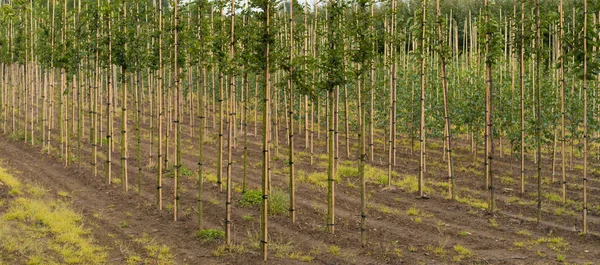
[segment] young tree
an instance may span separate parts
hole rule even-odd
[[[586,234],[587,232],[587,190],[588,186],[587,177],[587,171],[588,139],[588,123],[587,108],[588,110],[587,73],[588,69],[587,66],[588,62],[587,45],[588,40],[587,23],[588,18],[587,7],[587,0],[583,0],[584,5],[583,10],[583,55],[583,208],[583,233]]]
[[[163,20],[162,1],[158,1],[158,32],[159,30],[158,39],[158,70],[157,93],[158,104],[157,109],[158,113],[157,117],[158,129],[158,137],[157,160],[158,165],[157,167],[158,171],[157,178],[157,203],[160,211],[162,208],[162,185],[163,163],[163,127],[162,125],[164,112],[163,101],[163,55],[162,48],[163,50]]]
[[[445,25],[443,18],[441,14],[440,4],[440,0],[436,0],[437,19],[438,27],[438,41],[440,46],[438,53],[440,57],[441,75],[443,97],[445,129],[445,140],[447,160],[448,171],[448,175],[449,193],[452,199],[454,200],[456,196],[455,191],[455,182],[453,174],[451,148],[451,128],[448,99],[448,87],[446,69],[446,58],[448,50],[444,43],[443,29],[443,25]]]
[[[225,223],[226,245],[229,246],[231,242],[231,202],[232,168],[233,164],[232,155],[233,140],[234,134],[235,112],[234,102],[235,100],[235,90],[234,59],[235,53],[234,49],[235,43],[235,37],[234,33],[235,27],[235,0],[231,0],[231,12],[230,16],[231,20],[231,31],[229,47],[229,59],[231,63],[230,76],[229,89],[230,107],[229,120],[228,124],[229,128],[228,133],[228,154],[227,177],[226,213]]]

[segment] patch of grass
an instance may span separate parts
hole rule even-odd
[[[288,213],[289,201],[289,197],[287,193],[279,189],[274,188],[268,198],[268,209],[270,215],[279,215]],[[262,196],[262,190],[256,189],[252,189],[245,192],[242,196],[242,198],[239,203],[241,207],[259,206],[263,201]]]
[[[270,249],[274,252],[276,257],[280,258],[284,258],[289,256],[293,251],[294,247],[291,242],[283,243],[273,242],[275,243],[270,244]]]
[[[339,180],[350,177],[357,177],[358,175],[358,169],[357,167],[345,166],[342,165],[336,169],[336,173]]]
[[[407,215],[412,216],[418,216],[420,214],[420,210],[414,206],[413,206],[407,210],[406,213]]]
[[[411,245],[408,246],[408,251],[412,253],[417,252],[418,250],[415,246]]]
[[[367,182],[381,184],[379,185],[383,185],[387,184],[388,180],[388,172],[389,171],[378,168],[367,165],[365,167],[365,178]],[[392,171],[392,179],[397,179],[398,175],[395,171]]]
[[[347,186],[350,188],[357,189],[358,187],[357,185],[350,181],[350,179],[347,179]]]
[[[244,221],[248,221],[249,222],[254,220],[254,217],[250,214],[246,214],[248,215],[243,215],[242,218]]]
[[[395,247],[393,251],[394,254],[398,257],[403,257],[403,253],[402,249],[401,249],[397,247]]]
[[[418,224],[422,223],[422,221],[421,217],[415,217],[413,220],[414,222]]]
[[[454,252],[458,253],[457,254],[457,255],[453,257],[453,261],[457,262],[462,261],[462,260],[471,258],[474,255],[472,251],[469,249],[459,244],[458,244],[453,247]]]
[[[557,202],[562,203],[562,196],[558,194],[550,192],[547,192],[542,194],[544,198],[545,198],[553,202]]]
[[[525,230],[519,230],[517,233],[517,235],[528,236],[528,237],[532,235],[531,234],[529,231]]]
[[[339,255],[340,253],[340,247],[335,245],[330,245],[328,249],[327,248],[327,252],[335,256]]]
[[[209,204],[210,203],[214,205],[219,205],[220,203],[217,199],[213,198],[209,198],[208,202],[209,200]]]
[[[427,252],[433,253],[435,255],[443,258],[446,254],[445,248],[443,245],[436,247],[432,246],[434,245],[427,244],[423,249]]]
[[[384,214],[387,214],[391,213],[391,209],[389,207],[385,206],[380,206],[382,207],[379,207],[378,211]]]
[[[227,246],[225,245],[219,245],[215,250],[211,252],[212,255],[216,257],[220,257],[226,255],[227,253]]]
[[[208,181],[208,182],[216,184],[218,181],[218,179],[216,175],[211,173],[203,173],[203,177],[204,181]]]
[[[377,178],[377,183],[380,185],[387,185],[388,183],[388,177],[384,175],[379,175],[378,180]]]
[[[519,202],[520,198],[519,198],[515,196],[510,196],[507,201],[508,203],[512,203]]]
[[[196,232],[196,238],[205,242],[213,242],[217,240],[221,239],[225,237],[225,231],[220,228],[216,229],[203,229]]]
[[[191,170],[184,165],[181,165],[179,172],[179,176],[182,177],[193,177],[195,176],[195,172]],[[164,174],[165,177],[170,178],[174,178],[175,169],[175,165],[171,165],[168,170],[168,173]]]
[[[462,230],[464,231],[460,231],[458,234],[458,235],[463,236],[465,236],[469,234],[469,232]]]
[[[299,251],[297,252],[292,252],[289,256],[290,259],[297,260],[304,262],[310,262],[314,260],[314,257],[303,253]]]
[[[490,226],[494,228],[498,228],[499,226],[499,225],[496,220],[495,218],[490,218],[489,220]]]
[[[566,257],[565,256],[564,254],[557,254],[557,256],[556,260],[559,262],[564,262]]]
[[[147,234],[143,233],[141,237],[138,238],[134,238],[134,241],[142,245],[146,251],[149,258],[145,259],[143,263],[146,264],[163,264],[165,265],[174,264],[173,260],[173,256],[171,252],[169,247],[164,244],[160,245],[156,243],[154,238],[150,238]]]
[[[141,256],[133,255],[132,256],[128,256],[126,263],[129,265],[134,265],[139,264],[142,260]]]
[[[269,198],[268,209],[269,207],[269,214],[276,215],[287,214],[289,209],[289,195],[285,192],[281,190],[277,189],[273,189],[271,192],[271,196]]]
[[[327,181],[328,177],[327,173],[319,172],[314,172],[309,174],[302,178],[298,178],[298,181],[310,184],[317,186],[321,188],[326,188],[327,186]]]
[[[530,200],[522,199],[518,201],[518,204],[521,205],[528,206],[535,205],[536,203],[536,201]]]
[[[19,197],[12,201],[8,210],[0,219],[0,252],[18,252],[22,255],[30,257],[31,263],[48,264],[103,264],[106,260],[107,255],[105,249],[94,244],[89,236],[89,231],[82,226],[82,216],[69,209],[67,204],[60,201],[49,200],[45,198],[29,198]]]
[[[404,175],[400,180],[396,181],[392,181],[392,185],[396,186],[403,190],[407,192],[417,192],[418,190],[418,181],[417,176],[408,175]]]
[[[247,190],[242,196],[242,198],[239,203],[241,207],[251,206],[258,205],[262,202],[262,190],[256,189],[250,189],[252,190]]]
[[[69,193],[65,191],[59,191],[57,194],[62,197],[68,197],[69,195]]]
[[[119,227],[123,229],[123,228],[127,228],[131,226],[130,225],[127,221],[122,221],[119,223]]]
[[[522,248],[526,245],[525,244],[523,241],[515,241],[514,240],[513,245],[518,248]]]
[[[460,196],[456,196],[456,200],[461,203],[466,204],[472,207],[483,209],[487,209],[488,207],[488,203],[480,199],[474,198],[469,195],[468,195],[464,197]]]
[[[517,182],[517,181],[510,177],[506,176],[502,176],[501,179],[501,184],[508,185],[516,184]]]
[[[0,182],[8,186],[13,189],[10,192],[10,194],[21,194],[21,183],[14,177],[6,172],[6,170],[2,168],[0,168]]]
[[[35,197],[41,197],[48,193],[47,192],[48,190],[42,187],[37,185],[31,186],[27,185],[28,189],[28,193]],[[2,205],[0,202],[0,206]]]
[[[560,237],[542,237],[536,240],[538,244],[542,243],[546,243],[548,248],[557,252],[566,251],[569,249],[569,243],[564,240],[564,238]]]

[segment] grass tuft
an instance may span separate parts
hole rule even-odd
[[[276,215],[287,214],[289,206],[289,197],[287,193],[279,189],[273,189],[268,199],[268,209],[270,215]],[[260,205],[262,202],[262,190],[256,189],[253,189],[245,191],[247,192],[242,195],[242,198],[239,203],[241,207],[251,207]]]
[[[217,240],[221,239],[225,237],[225,232],[220,228],[216,229],[203,229],[196,232],[196,238],[205,242],[213,242]]]

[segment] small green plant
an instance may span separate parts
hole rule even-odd
[[[494,228],[498,228],[499,226],[499,225],[496,220],[495,218],[490,218],[489,220],[490,226]]]
[[[217,176],[211,173],[204,173],[203,176],[204,181],[205,181],[216,184],[218,180]]]
[[[516,183],[516,179],[515,181],[514,179],[507,176],[503,176],[502,178],[501,176],[501,183],[505,185],[509,185],[514,184]]]
[[[127,258],[126,263],[129,265],[129,264],[133,265],[138,264],[142,261],[142,259],[141,257],[136,255],[132,255]]]
[[[250,214],[246,214],[248,215],[243,215],[242,218],[244,221],[253,221],[254,217]]]
[[[339,255],[340,253],[340,247],[335,245],[330,245],[330,246],[327,250],[327,252],[335,256]]]
[[[378,180],[377,178],[377,183],[380,185],[387,185],[388,183],[388,177],[384,175],[379,175]]]
[[[559,262],[564,262],[566,257],[565,256],[564,254],[557,254],[557,256],[556,260]]]
[[[517,233],[517,235],[530,236],[531,236],[531,233],[529,231],[525,230],[519,230]]]
[[[389,207],[385,206],[381,206],[379,209],[380,212],[384,214],[390,214],[392,210]]]
[[[121,221],[119,225],[121,229],[122,228],[126,228],[130,227],[130,224],[126,221]]]
[[[227,252],[227,246],[225,245],[219,245],[212,253],[213,256],[218,257],[224,256]]]
[[[220,228],[216,229],[203,229],[196,232],[196,237],[200,240],[207,242],[212,242],[222,238],[225,236],[225,232]]]
[[[468,232],[463,230],[464,231],[460,231],[458,234],[461,236],[465,236],[469,234]]]
[[[473,256],[473,252],[469,249],[461,245],[458,244],[454,246],[453,249],[457,254],[462,256],[466,258],[472,257]]]
[[[179,172],[180,177],[192,177],[196,174],[195,173],[184,165],[181,165]],[[173,165],[168,169],[168,173],[164,175],[166,176],[164,177],[173,178],[174,176],[175,170],[175,166]]]
[[[242,198],[239,203],[241,207],[244,207],[258,205],[262,202],[262,191],[257,189],[250,189],[252,190],[247,190],[242,196]]]
[[[509,203],[514,203],[519,202],[520,199],[518,197],[514,196],[510,196],[507,201]]]
[[[284,214],[288,213],[289,201],[289,196],[283,191],[279,189],[273,189],[268,199],[269,200],[268,205],[269,215],[277,215]],[[251,190],[247,190],[242,196],[242,198],[239,203],[241,207],[256,206],[262,204],[262,191],[257,189],[253,189]]]
[[[442,258],[445,257],[446,253],[446,251],[443,246],[440,246],[436,247],[433,251],[434,255],[435,255]]]
[[[408,251],[412,253],[417,252],[418,250],[415,246],[411,245],[408,246]]]
[[[406,213],[407,215],[412,216],[418,216],[420,214],[420,210],[417,208],[413,206],[407,210]]]
[[[344,179],[342,178],[354,177],[358,176],[358,169],[357,167],[345,166],[340,166],[336,171],[336,173],[338,177],[339,180]]]

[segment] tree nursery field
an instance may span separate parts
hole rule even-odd
[[[600,264],[600,2],[585,0],[333,0],[322,1],[268,0],[2,0],[0,12],[0,264],[514,264]]]

